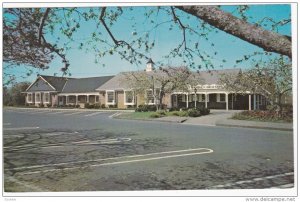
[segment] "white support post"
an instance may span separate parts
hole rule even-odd
[[[68,97],[70,96],[66,96],[66,105],[68,105]]]
[[[253,103],[254,101],[253,106],[253,110],[256,110],[256,94],[252,95],[254,96],[254,100]]]
[[[249,111],[251,111],[251,94],[249,94]]]
[[[189,97],[187,92],[186,97],[186,108],[188,108]]]
[[[208,95],[209,94],[205,93],[205,108],[209,107],[208,106],[207,99],[208,101],[207,97],[208,99]]]
[[[226,110],[228,111],[229,110],[228,105],[228,93],[225,93],[225,97],[226,105]]]
[[[89,102],[89,95],[87,95],[87,100],[86,100],[88,104]]]
[[[75,105],[78,105],[78,95],[76,95]]]

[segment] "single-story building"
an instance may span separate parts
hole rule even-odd
[[[157,103],[151,89],[142,94],[135,94],[135,90],[124,82],[125,73],[120,73],[114,76],[108,76],[84,78],[73,78],[65,77],[45,76],[41,75],[25,90],[26,98],[26,104],[30,105],[47,107],[62,106],[74,106],[83,108],[86,103],[91,104],[98,104],[107,107],[114,107],[122,109],[126,108],[130,108],[145,104],[149,105],[153,105]],[[244,110],[265,109],[268,101],[262,96],[251,92],[237,93],[226,90],[225,86],[219,83],[220,76],[225,74],[238,75],[241,69],[227,69],[225,70],[215,70],[198,72],[202,79],[197,85],[189,87],[189,89],[184,92],[174,90],[173,92],[165,94],[163,98],[162,103],[169,108],[173,107],[184,108],[190,108],[202,106],[212,109],[228,109]],[[151,59],[147,64],[145,71],[148,75],[161,74],[164,72],[158,70],[154,71],[153,63]]]

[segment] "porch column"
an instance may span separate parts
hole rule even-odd
[[[75,105],[78,105],[78,95],[76,95]]]
[[[249,94],[249,111],[251,111],[251,94]]]
[[[228,110],[228,93],[225,93],[225,97],[226,107],[227,112]]]
[[[89,103],[89,95],[87,95],[87,103]]]
[[[68,105],[68,97],[70,96],[66,96],[66,105]]]
[[[188,105],[189,97],[187,92],[186,97],[186,108],[188,108]]]
[[[253,110],[256,110],[256,94],[253,95],[254,97]]]
[[[208,106],[208,102],[207,104],[208,98],[207,100],[208,95],[209,94],[205,93],[205,108],[209,107]]]

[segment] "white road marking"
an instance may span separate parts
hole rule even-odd
[[[181,150],[162,152],[152,153],[140,155],[136,155],[124,156],[107,158],[103,159],[99,159],[83,161],[68,162],[64,163],[52,164],[48,164],[32,166],[22,167],[13,168],[4,170],[19,170],[37,168],[49,167],[66,165],[84,163],[99,162],[103,161],[114,160],[130,158],[140,158],[142,159],[129,160],[123,161],[119,161],[107,163],[96,164],[89,166],[85,166],[88,167],[95,167],[112,165],[129,163],[133,162],[137,162],[155,160],[170,158],[180,157],[185,156],[199,155],[201,154],[212,153],[213,151],[212,149],[204,148],[196,148],[194,149]],[[17,173],[21,175],[26,175],[39,173],[46,172],[50,172],[62,170],[66,170],[79,169],[83,167],[78,166],[77,167],[54,169],[45,170],[37,171],[22,173]],[[148,156],[153,156],[157,155],[166,154],[180,153],[194,151],[198,151],[201,150],[208,150],[206,151],[183,154],[172,155],[156,157],[150,157],[150,159]],[[148,157],[148,158],[143,158],[144,157]]]
[[[27,188],[28,188],[33,191],[45,192],[50,190],[44,189],[42,189],[36,186],[23,182],[22,182],[11,176],[10,177],[6,176],[5,175],[4,179],[15,183]]]
[[[121,112],[117,112],[109,116],[109,118],[112,118],[121,114]]]
[[[66,116],[78,114],[84,113],[86,111],[81,111],[79,112],[75,112],[67,114],[64,114],[64,116]]]
[[[84,115],[87,116],[92,116],[102,113],[106,113],[104,112],[95,112],[95,113]]]
[[[217,185],[215,186],[209,187],[209,189],[218,188],[231,187],[231,186],[243,184],[248,183],[253,183],[259,181],[270,179],[278,178],[279,177],[283,177],[293,175],[295,174],[293,172],[289,172],[289,173],[280,174],[276,175],[263,177],[251,179],[251,180],[238,181],[238,182],[229,183],[221,185]]]
[[[72,144],[87,144],[85,145],[94,144],[104,144],[117,143],[131,141],[131,138],[113,138],[115,139],[111,139],[97,140],[95,141],[85,140],[77,142],[72,142]]]
[[[98,140],[94,141],[87,140],[76,142],[72,142],[69,144],[65,143],[57,144],[48,144],[43,146],[43,145],[36,147],[34,147],[38,145],[32,144],[28,144],[12,146],[2,147],[5,149],[13,149],[9,151],[18,151],[18,149],[23,148],[27,149],[29,147],[30,147],[29,149],[34,149],[47,148],[58,147],[75,146],[71,144],[80,145],[93,145],[106,144],[110,144],[117,143],[126,142],[131,140],[131,138],[117,138],[115,139]]]
[[[3,128],[3,130],[9,130],[7,131],[12,130],[28,130],[37,129],[40,127],[21,127],[19,128]]]
[[[22,138],[25,136],[23,135],[4,135],[3,138]]]

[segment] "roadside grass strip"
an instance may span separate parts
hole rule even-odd
[[[137,155],[124,156],[107,158],[103,159],[98,159],[83,161],[67,162],[63,163],[38,165],[5,169],[5,171],[18,171],[15,175],[30,175],[50,172],[54,172],[70,170],[82,169],[100,167],[106,166],[119,165],[133,163],[151,161],[165,159],[182,157],[199,155],[213,153],[213,150],[208,148],[194,148],[196,149],[191,149],[171,151],[152,153]]]
[[[39,129],[39,127],[21,127],[19,128],[3,128],[4,131],[21,130],[30,130]]]
[[[254,183],[260,181],[268,180],[277,178],[284,177],[292,175],[294,175],[294,172],[288,172],[290,173],[285,173],[276,175],[268,176],[257,178],[255,178],[248,180],[239,181],[231,183],[227,183],[222,185],[218,185],[212,186],[206,189],[219,189],[226,188],[238,185],[250,183]]]

